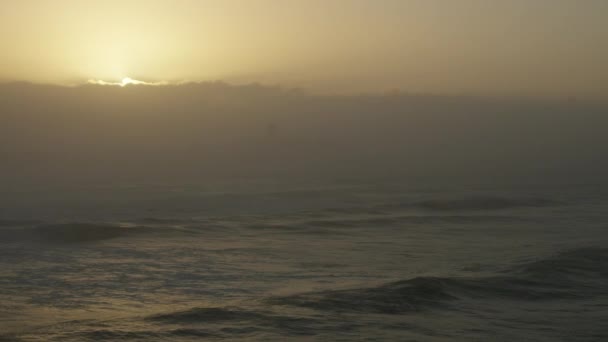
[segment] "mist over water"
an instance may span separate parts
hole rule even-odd
[[[0,341],[118,341],[273,340],[556,341],[599,341],[608,339],[608,187],[604,179],[607,169],[606,107],[576,102],[403,95],[322,96],[278,88],[213,83],[155,87],[145,86],[107,87],[92,85],[71,88],[25,84],[0,85]]]

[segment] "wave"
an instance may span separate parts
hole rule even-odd
[[[59,243],[76,243],[100,241],[114,239],[140,233],[148,229],[145,227],[127,227],[109,224],[83,223],[64,223],[60,224],[47,224],[34,227],[33,231],[34,239],[41,241]]]
[[[541,279],[557,283],[574,283],[582,281],[602,280],[608,277],[608,248],[592,247],[565,251],[552,258],[531,261],[523,264],[512,271],[522,274],[529,278]]]
[[[0,219],[0,227],[12,227],[29,226],[40,223],[39,221],[29,220],[12,220]]]
[[[374,287],[345,290],[337,290],[307,293],[268,299],[269,304],[295,306],[325,311],[378,313],[387,314],[401,314],[448,306],[454,301],[467,299],[484,298],[504,299],[525,301],[548,300],[585,297],[608,293],[608,249],[596,248],[587,248],[562,253],[547,259],[525,263],[496,276],[478,277],[421,277],[395,282]]]
[[[206,222],[192,218],[173,218],[151,217],[144,217],[135,221],[138,223],[149,225],[186,225],[204,223]]]
[[[498,210],[519,208],[532,207],[544,207],[557,205],[559,202],[550,199],[540,198],[520,198],[482,197],[471,197],[473,198],[457,199],[437,199],[421,201],[413,203],[412,206],[423,209],[439,211],[479,210]]]
[[[73,222],[69,223],[48,223],[26,226],[21,226],[3,227],[0,231],[0,243],[16,243],[29,242],[39,244],[49,243],[54,244],[67,244],[90,243],[134,236],[149,235],[168,237],[175,235],[176,233],[183,234],[198,234],[197,230],[178,226],[169,226],[149,225],[102,223],[80,222]]]
[[[564,202],[555,199],[530,197],[520,198],[489,196],[475,196],[477,197],[454,198],[436,198],[420,200],[405,199],[397,200],[379,204],[328,208],[321,210],[299,212],[307,218],[316,218],[322,220],[339,216],[347,216],[354,215],[358,216],[379,217],[402,213],[404,211],[419,210],[435,212],[447,212],[472,211],[476,212],[495,211],[523,208],[537,208],[550,207],[564,204]],[[464,215],[465,218],[470,215]]]
[[[457,299],[445,290],[440,278],[416,278],[408,281],[391,283],[376,287],[347,290],[316,292],[283,297],[272,298],[267,301],[271,304],[296,306],[325,311],[346,311],[394,314],[408,312],[419,311],[426,307],[439,305],[445,301]]]
[[[262,315],[254,312],[246,311],[234,308],[192,308],[194,309],[150,316],[146,319],[150,320],[174,323],[197,322],[212,322],[240,320],[256,320],[265,317]]]
[[[0,335],[0,342],[21,342],[21,340],[16,337],[5,335]]]
[[[313,331],[323,325],[323,321],[317,319],[304,317],[296,317],[273,313],[241,309],[235,307],[215,308],[195,308],[187,310],[149,316],[145,320],[166,324],[173,324],[191,326],[194,324],[207,324],[220,323],[221,329],[218,333],[220,335],[244,335],[258,332],[262,326],[264,330],[271,329],[280,331],[292,335],[309,335]],[[189,329],[183,329],[175,330],[171,333],[176,333],[189,336],[196,336],[201,330],[187,328]],[[212,333],[206,330],[202,333],[208,336]],[[234,326],[226,326],[231,323]]]
[[[524,220],[520,217],[492,215],[386,215],[388,216],[337,219],[313,220],[305,222],[306,225],[317,227],[324,227],[339,228],[363,226],[381,226],[399,224],[424,224],[440,222],[459,223],[474,223],[497,222],[501,222],[505,221],[510,222]]]
[[[82,338],[95,341],[102,340],[116,341],[127,340],[131,340],[148,341],[151,339],[157,339],[163,336],[162,335],[154,332],[142,331],[126,331],[104,330],[95,330],[91,331],[77,333],[75,337]]]
[[[401,227],[408,225],[425,225],[439,223],[464,224],[529,222],[530,218],[517,216],[481,214],[477,215],[451,215],[447,214],[429,215],[414,214],[412,215],[394,215],[354,217],[343,217],[320,219],[316,218],[312,219],[307,219],[281,223],[253,223],[245,224],[244,227],[248,229],[261,231],[313,235],[343,235],[348,234],[348,229],[355,228]]]
[[[168,334],[169,336],[180,337],[204,338],[217,338],[222,336],[215,333],[207,330],[201,329],[184,328],[180,329],[171,330]]]

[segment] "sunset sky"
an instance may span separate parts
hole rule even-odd
[[[293,1],[265,0],[21,0],[0,2],[0,80],[64,84],[78,84],[92,79],[113,82],[129,77],[150,82],[173,82],[223,80],[230,82],[259,82],[306,88],[318,92],[382,92],[395,89],[417,93],[601,97],[608,91],[608,0],[515,0],[511,1],[473,0],[319,0]]]

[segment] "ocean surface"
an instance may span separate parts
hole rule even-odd
[[[283,184],[268,182],[168,186],[164,185],[92,186],[59,190],[50,186],[26,190],[16,185],[0,193],[0,341],[197,341],[201,340],[448,341],[608,341],[608,187],[585,185],[538,186],[408,187],[400,183],[350,182]]]

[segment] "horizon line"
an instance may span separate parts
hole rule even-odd
[[[199,85],[221,85],[234,88],[245,87],[255,87],[293,92],[299,92],[310,96],[331,97],[419,97],[451,98],[468,98],[492,100],[512,100],[564,102],[573,103],[595,103],[608,104],[604,98],[561,95],[497,94],[465,93],[445,93],[415,92],[397,88],[380,91],[338,92],[317,92],[301,87],[291,87],[275,83],[264,83],[257,81],[239,83],[219,79],[194,81],[186,80],[173,82],[169,81],[145,81],[137,80],[128,77],[116,82],[92,79],[75,83],[64,83],[42,82],[27,80],[0,80],[0,86],[23,84],[32,86],[51,87],[74,89],[88,87],[112,87],[117,89],[132,88],[170,88]]]

